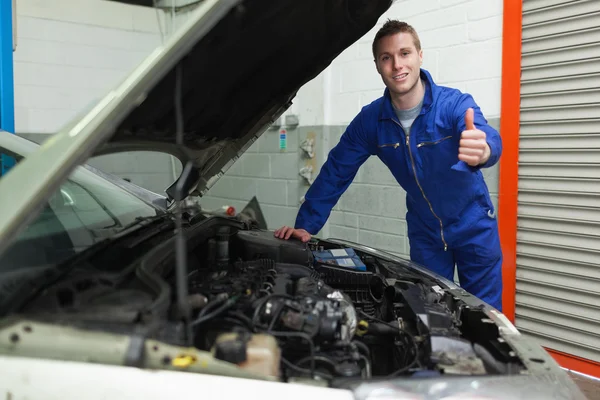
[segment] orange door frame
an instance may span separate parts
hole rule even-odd
[[[500,239],[503,253],[503,293],[502,306],[503,312],[514,324],[515,314],[516,275],[517,212],[519,136],[520,122],[521,39],[522,31],[522,0],[504,0],[503,18],[502,49],[501,113],[500,124],[503,146],[499,169],[498,210]]]
[[[504,0],[503,9],[501,106],[500,128],[503,144],[503,152],[501,157],[499,171],[498,219],[501,244],[503,253],[503,312],[514,324],[515,320],[516,288],[516,258],[517,236],[518,179],[519,138],[520,126],[520,103],[522,32],[522,0]],[[561,367],[600,378],[600,363],[546,348]]]

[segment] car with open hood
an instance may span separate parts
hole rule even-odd
[[[323,71],[337,55],[373,28],[392,0],[204,0],[177,32],[91,110],[40,145],[0,131],[1,154],[15,159],[16,165],[0,179],[0,387],[5,398],[164,398],[168,396],[241,397],[265,399],[323,397],[330,399],[550,399],[584,399],[574,383],[542,347],[522,335],[503,314],[423,266],[360,244],[315,238],[308,243],[280,240],[262,226],[256,213],[243,212],[238,216],[214,215],[186,202],[191,196],[201,197],[289,106],[300,87]],[[156,150],[176,156],[182,163],[182,173],[162,197],[86,165],[91,156],[131,150]],[[276,60],[294,58],[283,68]]]

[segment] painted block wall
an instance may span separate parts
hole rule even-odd
[[[307,181],[300,176],[299,172],[307,160],[300,146],[309,133],[321,136],[322,126],[312,127],[293,128],[282,126],[287,132],[287,147],[283,152],[279,146],[279,129],[271,129],[265,132],[251,147],[206,194],[201,200],[202,206],[206,209],[216,209],[225,205],[232,205],[240,212],[249,200],[256,196],[269,228],[274,229],[284,225],[293,225],[300,201],[308,187]],[[323,160],[317,159],[319,166]]]
[[[17,132],[38,133],[54,133],[79,113],[90,107],[119,82],[161,42],[159,19],[164,25],[164,14],[149,8],[102,0],[55,0],[51,1],[17,0],[17,48],[14,53],[15,127]]]
[[[15,117],[16,133],[40,144],[72,120],[80,116],[110,90],[118,84],[163,41],[170,32],[170,16],[160,10],[103,0],[56,0],[49,2],[30,0],[17,0],[17,47],[14,53]],[[105,156],[89,161],[94,166],[127,179],[151,190],[161,192],[174,181],[174,173],[180,164],[171,157],[155,153],[139,152],[134,154],[124,154]]]

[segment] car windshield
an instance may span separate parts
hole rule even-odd
[[[138,219],[157,215],[160,211],[84,167],[78,167],[45,202],[41,211],[21,232],[14,242],[0,257],[0,273],[28,268],[57,265],[95,244],[120,232]],[[0,146],[2,157],[10,157],[18,163],[23,157]]]

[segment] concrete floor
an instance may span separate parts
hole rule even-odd
[[[575,382],[580,388],[589,400],[600,400],[600,380],[590,379],[586,377],[576,373],[569,372],[569,374]]]

